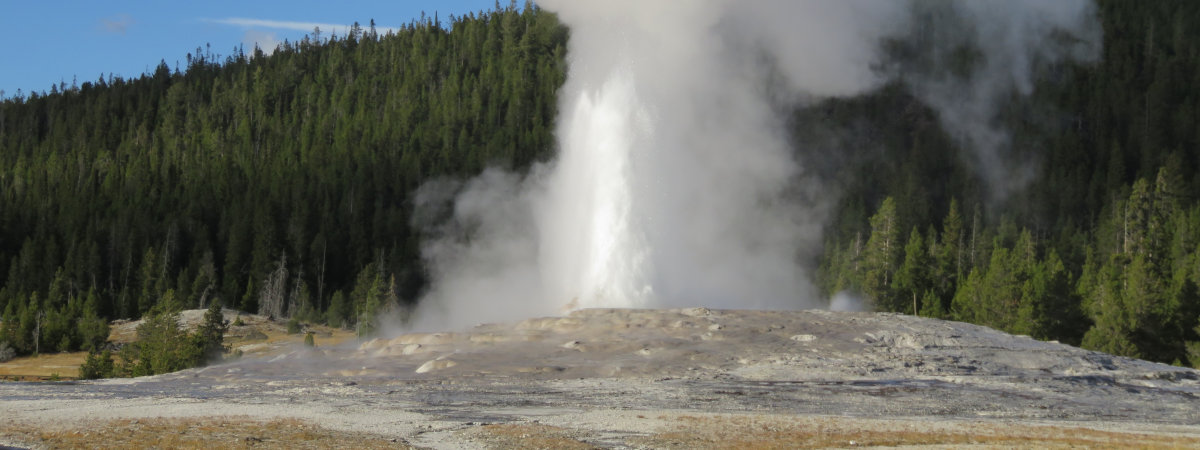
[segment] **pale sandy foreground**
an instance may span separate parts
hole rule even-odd
[[[1200,372],[1108,355],[1011,335],[967,324],[888,314],[825,312],[722,311],[699,308],[679,310],[582,310],[565,317],[534,319],[508,325],[483,325],[462,333],[411,334],[347,348],[292,349],[276,355],[155,377],[75,383],[0,383],[0,443],[31,447],[214,447],[347,448],[410,446],[440,448],[630,448],[924,446],[1105,446],[1200,447]]]

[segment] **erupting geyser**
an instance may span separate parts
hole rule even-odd
[[[538,5],[556,12],[570,28],[568,83],[560,90],[559,157],[522,176],[491,170],[465,184],[432,182],[417,193],[419,206],[452,204],[452,219],[435,227],[438,238],[427,242],[422,250],[433,280],[416,316],[427,326],[450,326],[557,313],[581,307],[662,307],[693,306],[790,309],[821,306],[805,264],[818,250],[828,197],[796,158],[784,126],[788,110],[800,103],[831,96],[850,96],[876,87],[893,75],[880,48],[882,38],[910,34],[915,12],[930,3],[886,0],[762,1],[702,0],[679,2],[628,0],[541,0]],[[982,20],[1011,13],[992,2],[932,2],[962,20]],[[1086,1],[1012,2],[1023,20],[1038,18],[1027,10],[1069,10],[1082,18],[1090,8]],[[913,84],[918,95],[937,99],[949,88],[932,82]],[[1027,52],[1032,39],[1013,40],[1011,52]],[[1016,27],[1048,34],[1053,27]],[[991,38],[993,28],[983,27],[977,38]],[[954,88],[969,89],[977,85],[969,78]],[[989,120],[987,108],[980,108],[979,120]],[[980,77],[994,86],[998,77]]]

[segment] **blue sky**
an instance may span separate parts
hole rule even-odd
[[[70,85],[74,76],[79,83],[96,80],[110,73],[126,78],[132,78],[152,69],[163,59],[172,67],[186,65],[186,55],[209,43],[214,53],[227,57],[241,43],[250,51],[254,41],[265,47],[276,41],[297,40],[312,30],[312,25],[321,24],[322,34],[329,33],[326,25],[339,27],[338,35],[356,20],[364,27],[373,18],[378,28],[401,26],[424,13],[432,16],[436,11],[440,18],[493,9],[496,0],[374,0],[370,1],[296,0],[285,2],[215,0],[199,2],[113,0],[99,1],[11,0],[0,3],[0,29],[6,30],[6,38],[0,41],[0,90],[5,98],[14,96],[19,88],[25,96],[32,91],[48,91],[51,85],[63,81]]]

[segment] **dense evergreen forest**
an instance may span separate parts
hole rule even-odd
[[[239,309],[339,326],[364,326],[380,307],[414,302],[426,283],[420,263],[411,194],[422,181],[441,176],[472,176],[489,164],[520,170],[551,155],[557,90],[566,77],[565,48],[569,33],[553,15],[533,7],[497,7],[497,11],[449,19],[423,18],[390,35],[358,27],[345,36],[314,35],[267,54],[237,50],[223,59],[203,48],[188,56],[184,68],[160,64],[154,72],[132,80],[108,77],[0,102],[0,338],[22,353],[94,348],[107,332],[104,319],[137,318],[161,304],[203,308],[216,301]],[[1022,190],[997,201],[932,111],[895,82],[867,96],[826,101],[796,110],[791,122],[800,158],[840,192],[817,278],[826,295],[852,290],[873,299],[876,309],[961,320],[1119,354],[1178,364],[1200,365],[1200,179],[1200,3],[1178,0],[1130,2],[1100,0],[1105,47],[1098,63],[1050,66],[1029,97],[1012,96],[1000,117],[1012,141],[1011,159],[1027,162],[1035,174]],[[829,146],[859,150],[828,154]]]
[[[0,103],[0,307],[4,314],[3,340],[21,352],[89,348],[96,342],[102,318],[138,318],[161,302],[201,308],[213,301],[252,312],[350,326],[386,304],[414,300],[425,281],[419,263],[417,231],[411,228],[412,192],[422,181],[441,176],[471,176],[490,164],[519,169],[550,155],[557,88],[564,82],[566,30],[554,16],[531,7],[499,7],[493,12],[449,19],[424,18],[385,36],[369,26],[353,28],[347,36],[324,36],[316,32],[300,42],[286,43],[272,54],[237,51],[222,60],[205,48],[188,55],[185,68],[163,64],[139,79],[102,78]]]

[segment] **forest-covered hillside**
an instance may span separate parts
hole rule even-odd
[[[173,68],[165,63],[139,79],[105,78],[0,102],[0,310],[4,311],[3,338],[20,351],[44,350],[74,349],[91,340],[76,322],[77,317],[137,318],[161,301],[197,308],[217,299],[229,306],[279,317],[297,315],[338,325],[351,325],[386,303],[414,299],[424,282],[418,254],[418,237],[411,227],[411,193],[422,181],[441,176],[471,176],[489,164],[519,168],[550,155],[557,89],[564,80],[566,31],[550,13],[511,6],[497,11],[440,22],[431,17],[384,36],[368,25],[341,36],[316,36],[286,44],[269,56],[256,49],[220,59],[205,48],[187,56],[186,66]]]
[[[179,68],[166,64],[138,79],[104,78],[0,102],[0,339],[22,352],[94,347],[99,321],[140,316],[159,303],[201,308],[214,301],[249,311],[345,326],[363,324],[384,305],[415,302],[426,284],[414,226],[412,193],[422,182],[438,176],[471,176],[489,164],[520,170],[552,153],[557,90],[566,78],[565,51],[569,33],[553,15],[526,4],[442,22],[427,18],[386,36],[364,26],[345,36],[312,36],[266,55],[257,50],[222,57],[200,48]],[[827,296],[845,290],[866,294],[878,309],[962,320],[1120,354],[1191,365],[1200,365],[1197,320],[1200,316],[1200,122],[1200,4],[1182,0],[1140,2],[1098,1],[1105,45],[1099,62],[1050,66],[1029,97],[1014,96],[1002,107],[1002,128],[1010,132],[1014,158],[1033,171],[1031,179],[1011,195],[996,199],[930,110],[897,82],[864,96],[824,101],[795,110],[791,122],[799,158],[839,191],[817,280]],[[816,155],[830,146],[858,151]]]

